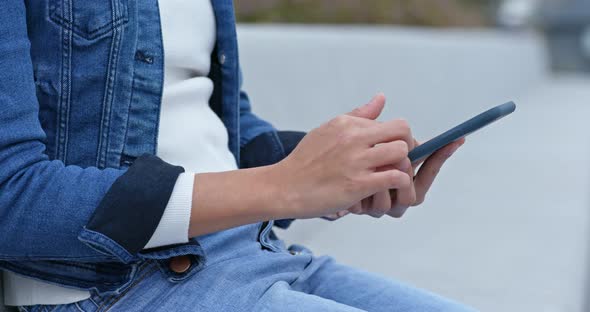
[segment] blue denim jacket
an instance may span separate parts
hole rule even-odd
[[[196,264],[191,269],[197,271],[206,258],[196,239],[187,244],[142,251],[159,222],[178,176],[184,169],[155,157],[163,79],[163,50],[157,0],[117,0],[95,1],[51,0],[3,0],[0,16],[0,268],[62,285],[105,292],[122,292],[136,272],[137,264],[146,259],[158,260],[162,269],[173,279],[187,278],[191,271],[180,276],[167,270],[167,258],[178,255],[189,255]],[[282,160],[294,147],[304,134],[292,132],[278,132],[269,124],[253,114],[246,94],[240,91],[241,80],[232,0],[212,0],[217,22],[217,43],[212,57],[211,76],[215,86],[210,105],[226,126],[229,136],[229,148],[242,168],[272,164]]]

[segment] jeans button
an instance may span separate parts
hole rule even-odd
[[[292,255],[297,256],[295,255],[299,255],[302,253],[299,251],[290,250],[289,253]]]
[[[189,257],[187,256],[180,256],[172,258],[170,260],[169,266],[172,271],[179,274],[184,273],[190,269],[191,265],[191,261]]]

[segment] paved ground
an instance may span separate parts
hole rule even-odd
[[[401,221],[352,217],[333,223],[320,220],[300,221],[290,230],[280,234],[289,241],[307,244],[319,254],[330,254],[346,263],[394,277],[466,302],[484,311],[589,311],[585,303],[587,272],[590,174],[590,90],[588,77],[548,77],[539,63],[544,59],[536,38],[497,39],[475,34],[422,33],[420,41],[410,36],[385,35],[403,50],[410,44],[438,43],[430,51],[413,54],[406,50],[399,52],[408,57],[405,61],[384,59],[385,54],[396,54],[395,44],[382,46],[379,38],[368,38],[374,43],[365,47],[371,56],[361,67],[351,55],[351,50],[335,45],[338,40],[363,40],[363,32],[348,36],[338,31],[322,30],[291,45],[274,42],[273,35],[259,35],[259,29],[242,29],[247,40],[243,47],[246,81],[259,112],[283,128],[309,129],[330,117],[347,110],[379,89],[397,97],[396,107],[387,109],[385,119],[404,115],[409,120],[420,137],[427,138],[488,107],[512,98],[520,105],[516,114],[497,125],[473,136],[442,173],[426,204],[413,210]],[[306,40],[319,44],[319,52],[301,46]],[[266,60],[273,57],[283,60],[283,64],[268,65]],[[460,67],[471,62],[479,57],[480,66]],[[505,51],[522,52],[524,57],[513,56]],[[299,36],[298,31],[286,30],[287,35]],[[277,91],[277,80],[286,82]],[[472,49],[484,51],[475,57]],[[258,52],[268,46],[272,52]],[[381,52],[374,54],[375,43]],[[466,40],[447,40],[454,37]]]

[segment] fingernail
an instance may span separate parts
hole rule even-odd
[[[372,102],[376,100],[377,98],[381,97],[385,97],[384,93],[382,92],[378,92],[371,100],[370,102]]]
[[[347,210],[343,210],[345,211],[341,211],[337,213],[337,215],[340,219],[341,218],[349,214],[350,212]]]

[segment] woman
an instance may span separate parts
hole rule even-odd
[[[339,217],[351,212],[358,214],[401,216],[407,207],[420,204],[444,161],[463,143],[452,144],[428,159],[416,177],[406,154],[416,145],[408,125],[404,121],[375,122],[383,107],[385,98],[379,94],[368,104],[333,120],[306,134],[278,131],[252,113],[247,96],[241,90],[232,0],[89,1],[53,0],[35,1],[5,0],[0,15],[0,237],[0,266],[5,272],[6,303],[32,311],[468,311],[465,307],[419,290],[335,263],[331,258],[316,258],[299,245],[288,248],[272,233],[273,225],[287,227],[293,218]]]

